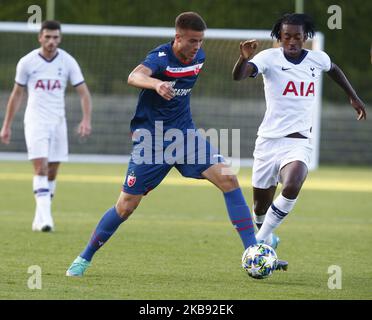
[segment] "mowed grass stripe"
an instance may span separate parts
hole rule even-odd
[[[360,192],[372,192],[372,184],[370,181],[363,179],[348,179],[342,178],[338,179],[332,178],[315,178],[309,177],[305,183],[303,188],[309,190],[322,190],[337,191]],[[81,174],[82,175],[70,174],[60,174],[58,177],[58,181],[77,183],[98,183],[119,184],[123,183],[123,177],[117,176],[89,175]],[[161,183],[165,185],[182,186],[205,187],[211,187],[212,185],[208,181],[202,180],[182,178],[181,176],[177,177],[170,175]],[[0,173],[0,181],[30,181],[32,178],[32,174],[20,173]],[[242,187],[251,187],[251,183],[250,179],[240,177],[239,182]]]

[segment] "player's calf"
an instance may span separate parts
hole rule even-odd
[[[126,219],[133,213],[138,206],[142,198],[142,195],[133,195],[123,192],[121,192],[121,193],[115,207],[117,212],[117,213],[121,218]]]

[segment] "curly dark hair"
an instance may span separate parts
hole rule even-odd
[[[282,17],[277,20],[272,29],[271,33],[271,37],[274,38],[274,37],[278,40],[280,40],[280,36],[281,28],[283,24],[298,25],[302,25],[303,27],[304,32],[307,37],[308,38],[312,38],[314,36],[315,32],[315,28],[314,23],[312,19],[309,15],[305,14],[291,13],[292,14],[287,13],[289,14],[284,14]]]

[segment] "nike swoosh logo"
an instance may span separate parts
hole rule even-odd
[[[283,72],[284,71],[292,69],[290,68],[286,68],[282,67]]]

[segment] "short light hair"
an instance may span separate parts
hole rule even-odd
[[[201,16],[195,12],[183,12],[176,17],[175,24],[175,28],[178,29],[188,30],[199,31],[203,31],[207,29],[207,26],[205,22]]]

